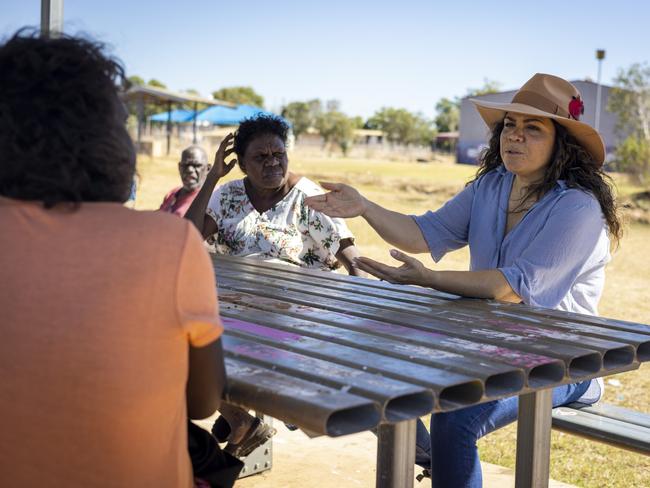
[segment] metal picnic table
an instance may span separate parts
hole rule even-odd
[[[227,400],[295,425],[314,435],[338,436],[375,429],[378,435],[376,487],[399,488],[413,487],[416,421],[419,416],[461,408],[504,397],[519,395],[516,468],[516,487],[548,487],[549,470],[552,387],[639,368],[639,363],[650,360],[650,329],[648,325],[487,300],[467,299],[419,287],[407,286],[243,258],[214,256],[221,313],[225,328],[224,345],[228,381]]]

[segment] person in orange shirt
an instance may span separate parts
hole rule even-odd
[[[93,41],[65,36],[48,39],[22,31],[0,46],[0,220],[2,227],[0,234],[0,335],[0,486],[97,487],[122,486],[193,487],[194,479],[188,448],[188,418],[206,418],[218,407],[226,379],[221,342],[222,331],[212,267],[201,238],[191,223],[160,212],[138,212],[125,207],[135,172],[135,154],[125,126],[127,112],[118,97],[118,88],[124,79],[123,68]]]

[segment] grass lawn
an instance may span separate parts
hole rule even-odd
[[[306,157],[297,152],[291,155],[290,170],[319,181],[335,181],[351,183],[369,198],[392,209],[415,214],[438,208],[443,202],[459,190],[475,171],[475,167],[453,164],[450,159],[441,158],[436,163],[393,162],[386,160],[366,160],[331,157]],[[650,487],[650,458],[554,431],[552,437],[551,478],[580,486],[597,488],[608,487]],[[647,296],[650,283],[650,226],[630,225],[622,242],[607,270],[607,283],[599,311],[604,316],[650,324],[650,301]],[[180,183],[175,158],[144,159],[139,160],[140,183],[135,207],[141,209],[156,209],[169,190]],[[606,378],[605,402],[650,413],[650,365],[646,364],[639,370]],[[485,461],[514,468],[516,430],[514,424],[479,441],[480,456]],[[389,248],[362,219],[353,219],[348,222],[362,254],[388,262],[392,259],[388,255]],[[441,269],[467,269],[468,250],[460,250],[446,256],[441,263],[436,264],[427,256],[419,256],[427,265]],[[640,190],[623,177],[614,175],[621,194],[626,195]],[[242,178],[242,174],[236,168],[226,179]]]

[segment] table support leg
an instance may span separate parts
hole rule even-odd
[[[549,478],[550,450],[552,396],[552,388],[522,395],[519,398],[517,437],[516,469],[515,484],[516,488],[548,488]]]
[[[380,424],[378,428],[377,459],[377,465],[376,488],[412,488],[414,481],[415,447],[416,439],[416,418],[394,424]]]

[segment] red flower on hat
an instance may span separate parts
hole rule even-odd
[[[572,96],[572,100],[569,103],[569,118],[572,118],[579,121],[581,115],[584,114],[584,106],[583,102],[579,96]]]

